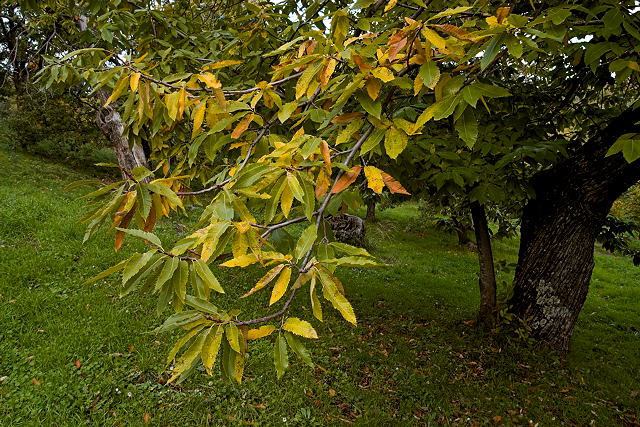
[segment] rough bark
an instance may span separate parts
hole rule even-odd
[[[485,210],[483,205],[477,202],[472,202],[470,206],[477,246],[479,265],[479,277],[480,305],[478,313],[478,324],[487,327],[492,327],[495,323],[496,308],[497,304],[496,293],[496,280],[489,229]]]
[[[593,252],[596,238],[614,201],[629,187],[640,180],[640,161],[628,164],[620,154],[604,157],[607,151],[619,136],[626,133],[640,131],[640,126],[635,125],[640,109],[625,111],[596,134],[564,162],[549,170],[540,173],[532,180],[537,197],[526,205],[523,215],[518,265],[516,270],[513,296],[510,302],[514,313],[527,321],[532,330],[533,336],[559,350],[566,351],[575,323],[586,298],[594,263]]]
[[[96,123],[107,138],[112,144],[116,154],[117,160],[124,178],[131,178],[131,170],[137,166],[147,166],[147,161],[143,148],[136,144],[130,147],[127,136],[123,134],[124,130],[124,124],[120,115],[115,109],[113,104],[103,106],[108,99],[109,95],[106,91],[98,90],[96,96],[102,106],[96,114]]]

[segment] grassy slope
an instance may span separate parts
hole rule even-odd
[[[504,422],[555,424],[638,422],[640,381],[640,270],[624,259],[598,255],[591,291],[575,332],[571,353],[565,361],[543,350],[527,348],[501,334],[486,338],[463,322],[473,318],[477,302],[474,254],[457,247],[451,237],[415,227],[415,211],[406,206],[382,213],[383,224],[369,228],[374,253],[391,266],[375,270],[352,269],[342,275],[360,322],[356,329],[347,324],[325,303],[325,323],[315,322],[322,339],[308,344],[319,367],[309,370],[290,354],[291,368],[280,382],[275,381],[269,341],[254,343],[248,364],[246,381],[240,386],[223,383],[220,378],[200,375],[175,388],[160,384],[163,360],[173,337],[146,333],[158,324],[153,298],[139,295],[119,299],[115,278],[84,287],[81,281],[122,259],[112,251],[112,236],[101,235],[82,247],[83,228],[76,222],[83,211],[82,204],[61,190],[64,185],[83,176],[60,166],[0,150],[0,378],[0,425],[34,424],[142,424],[146,412],[152,425],[233,425],[239,422],[309,424],[351,422],[367,425],[442,424],[457,421],[487,422],[497,416]],[[259,272],[230,270],[219,272],[230,295],[245,291]],[[496,244],[497,258],[515,262],[516,240]],[[180,229],[179,219],[161,225],[159,234],[166,239],[174,238]],[[311,317],[306,299],[293,308],[307,318]],[[127,242],[123,252],[140,249],[139,244]]]

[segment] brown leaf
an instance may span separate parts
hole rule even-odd
[[[510,12],[510,7],[501,7],[497,9],[496,14],[497,20],[499,24],[503,24],[502,23],[508,16]]]
[[[432,26],[437,28],[443,32],[456,38],[463,40],[473,40],[474,37],[467,31],[458,27],[454,25],[448,24],[436,24]]]
[[[32,381],[35,386],[38,387],[42,384],[40,382],[37,378],[33,377],[35,378],[32,378]]]
[[[336,117],[331,120],[331,123],[336,124],[341,124],[349,122],[352,120],[360,118],[364,116],[364,113],[360,112],[355,112],[353,113],[347,113]]]
[[[150,423],[151,419],[151,414],[147,413],[144,413],[143,416],[143,422],[146,426],[147,425]]]
[[[351,170],[351,172],[344,173],[333,186],[330,193],[335,194],[339,193],[344,190],[348,187],[356,180],[359,175],[361,171],[361,166],[354,166]]]
[[[336,392],[334,389],[329,389],[328,394],[329,392],[329,395],[333,397],[336,396],[337,393]]]
[[[382,178],[384,183],[390,191],[392,193],[403,194],[410,195],[410,193],[397,181],[390,175],[385,172],[381,172]]]
[[[147,232],[151,232],[155,226],[157,217],[156,214],[156,208],[152,207],[146,220],[144,226],[144,231]]]
[[[79,360],[75,360],[74,364],[75,364],[76,369],[80,369],[82,365],[82,362]]]

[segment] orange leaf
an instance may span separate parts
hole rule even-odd
[[[254,115],[253,113],[250,113],[243,117],[243,118],[238,124],[234,130],[231,136],[232,139],[238,139],[248,128],[250,124],[253,119]]]
[[[114,247],[115,251],[118,251],[122,245],[124,241],[125,233],[119,230],[116,233]],[[120,223],[120,228],[127,228],[128,225],[133,217],[135,210],[134,206],[125,216]]]
[[[392,61],[396,58],[397,54],[406,46],[407,42],[407,38],[405,37],[390,47],[387,53],[388,53],[389,60]]]
[[[321,198],[327,191],[330,184],[329,178],[327,174],[325,169],[321,169],[318,175],[316,183],[315,194],[316,198]]]
[[[151,415],[148,413],[144,413],[143,416],[143,423],[146,425],[150,424],[151,419]]]
[[[369,96],[372,100],[376,100],[379,94],[381,87],[381,82],[379,79],[375,78],[371,78],[367,79],[365,84],[365,88]]]
[[[352,58],[355,64],[357,65],[361,72],[365,72],[370,70],[374,68],[375,67],[370,66],[369,64],[365,63],[361,56],[357,55],[352,55]]]
[[[33,377],[35,378],[32,378],[32,381],[35,386],[38,387],[42,384],[40,382],[37,378]]]
[[[382,178],[384,183],[390,191],[392,193],[394,193],[410,195],[410,193],[397,181],[390,175],[385,172],[381,172]]]
[[[352,120],[363,117],[365,113],[359,112],[355,112],[353,113],[348,113],[335,117],[330,121],[334,124],[341,124],[349,122]]]
[[[330,150],[328,144],[323,140],[320,145],[320,148],[327,172],[330,173],[331,169],[331,163]]]
[[[433,26],[439,29],[443,32],[456,38],[463,40],[473,40],[474,37],[468,32],[456,26],[449,24],[434,24]]]
[[[155,225],[157,217],[156,216],[156,209],[152,208],[149,213],[149,215],[146,220],[144,226],[144,231],[147,232],[151,232],[153,229]]]
[[[339,193],[344,190],[348,187],[356,180],[359,175],[361,171],[361,166],[354,166],[351,170],[351,172],[344,173],[336,182],[331,189],[331,193],[335,194]]]
[[[79,360],[75,360],[74,364],[75,364],[76,369],[80,369],[82,365],[82,362]]]

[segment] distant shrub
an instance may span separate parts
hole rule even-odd
[[[61,160],[73,167],[92,168],[95,163],[104,162],[115,162],[115,155],[110,146],[94,122],[95,111],[69,94],[61,93],[30,91],[29,94],[18,99],[14,97],[7,97],[0,104],[3,119],[0,123],[0,144],[31,153],[50,159]]]

